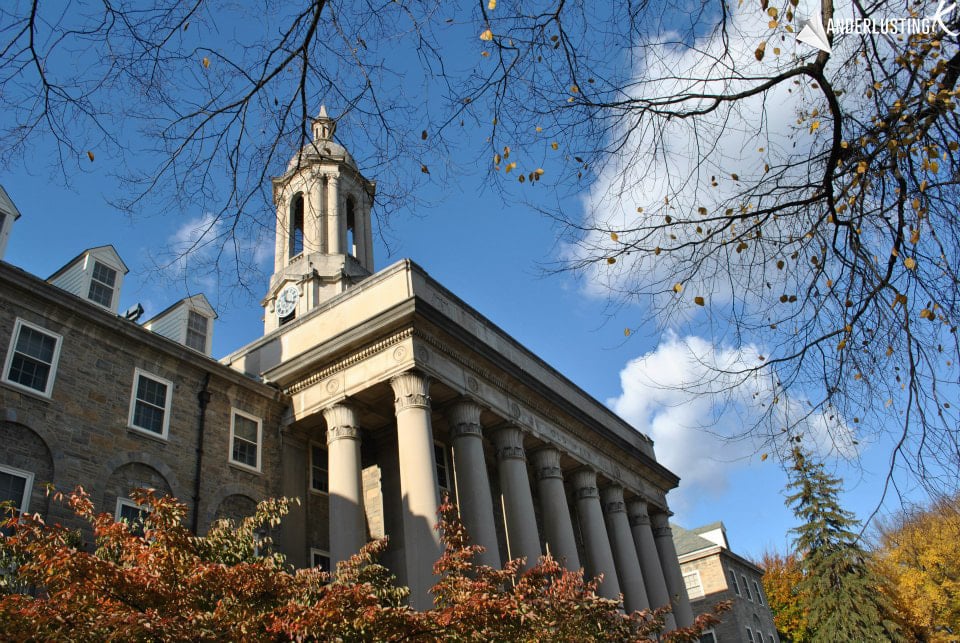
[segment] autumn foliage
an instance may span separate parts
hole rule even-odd
[[[0,606],[0,640],[220,640],[479,641],[694,641],[717,617],[700,616],[694,628],[662,634],[665,609],[624,614],[619,603],[596,595],[596,583],[564,569],[548,556],[528,572],[520,574],[520,561],[511,561],[501,571],[474,563],[478,547],[471,544],[451,505],[444,505],[439,526],[446,550],[434,568],[440,580],[433,589],[435,608],[416,612],[407,603],[408,592],[377,559],[387,546],[387,540],[374,541],[340,567],[333,577],[317,569],[292,571],[262,533],[278,525],[287,508],[287,500],[261,502],[255,515],[240,522],[220,521],[203,538],[194,535],[182,525],[187,508],[175,500],[146,491],[134,492],[135,501],[151,508],[140,529],[96,512],[87,494],[80,489],[64,498],[74,512],[92,527],[93,543],[84,547],[77,533],[30,515],[8,519],[9,536],[0,540],[0,557],[5,570]]]

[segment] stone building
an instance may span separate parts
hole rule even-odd
[[[779,641],[771,612],[764,594],[761,579],[764,571],[730,550],[723,522],[715,522],[689,531],[672,524],[673,541],[678,555],[684,582],[694,615],[709,613],[717,602],[730,600],[733,608],[721,616],[722,622],[701,636],[701,643],[711,643],[741,641],[748,643],[775,643]]]
[[[677,624],[690,624],[692,616],[668,523],[667,493],[679,478],[656,461],[653,443],[406,259],[375,273],[370,219],[376,184],[362,176],[349,153],[333,140],[335,122],[322,112],[312,123],[313,138],[273,182],[276,217],[275,271],[264,300],[264,336],[218,361],[208,356],[215,314],[202,296],[188,297],[141,325],[136,310],[118,316],[115,302],[126,268],[111,246],[88,249],[46,281],[0,261],[0,345],[6,348],[0,382],[0,436],[9,447],[0,454],[0,497],[59,521],[69,521],[62,508],[50,503],[42,490],[48,481],[63,490],[83,483],[99,507],[130,517],[142,511],[127,498],[131,487],[146,486],[172,493],[188,505],[190,527],[201,533],[218,517],[248,514],[258,500],[276,495],[301,498],[274,539],[293,565],[331,565],[355,552],[367,539],[391,535],[385,562],[411,590],[415,607],[430,606],[431,565],[441,551],[435,524],[441,493],[452,496],[472,537],[486,548],[482,561],[494,565],[521,556],[531,565],[547,551],[570,568],[603,575],[600,593],[613,597],[623,592],[627,609],[673,604]],[[4,217],[1,238],[6,238],[15,216]]]

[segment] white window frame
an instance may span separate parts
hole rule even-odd
[[[729,578],[733,580],[733,586],[732,588],[737,596],[743,596],[737,578],[736,570],[731,568],[727,570]]]
[[[689,600],[694,600],[705,597],[705,593],[700,572],[699,570],[693,570],[689,572],[682,573],[682,575]],[[697,584],[700,589],[700,594],[696,596],[690,593],[690,588],[686,586],[686,576],[696,576]]]
[[[309,456],[308,485],[311,493],[327,496],[328,495],[329,489],[329,451],[326,445],[319,442],[312,442],[308,445],[310,449]],[[327,477],[327,489],[325,490],[316,488],[313,484],[313,473],[314,467],[313,456],[315,447],[327,452],[328,456],[327,467],[326,471]]]
[[[122,520],[121,513],[121,507],[127,507],[132,508],[141,513],[150,513],[153,509],[148,506],[138,504],[135,501],[128,497],[118,497],[117,500],[114,518],[115,522],[119,522]],[[131,526],[129,522],[127,526]],[[141,530],[143,527],[141,524]]]
[[[332,560],[329,552],[318,548],[310,548],[310,568],[316,568],[321,566],[315,563],[315,556],[322,556],[327,558],[327,563],[328,569],[324,571],[332,574],[334,570],[328,568],[332,565]]]
[[[753,583],[757,599],[757,602],[761,605],[765,605],[763,598],[762,589],[760,585],[757,580],[753,580]]]
[[[63,337],[59,334],[53,332],[36,324],[29,322],[18,317],[15,322],[6,357],[1,381],[20,390],[47,398],[51,397],[56,375]],[[53,338],[55,343],[52,359],[49,365],[50,369],[47,378],[45,389],[39,390],[12,380],[9,377],[16,346],[21,330],[25,327]],[[27,356],[32,360],[40,361],[31,356]]]
[[[13,476],[23,478],[25,481],[23,494],[18,510],[21,514],[27,512],[29,508],[29,503],[31,496],[35,473],[6,465],[0,464],[0,472]]]
[[[260,473],[262,468],[263,434],[262,419],[259,417],[235,408],[231,408],[230,430],[228,448],[228,462],[233,465],[251,471]],[[257,426],[256,455],[256,467],[252,466],[244,462],[238,461],[233,459],[234,444],[236,438],[235,433],[235,419],[238,415],[255,422]]]
[[[169,427],[172,405],[173,385],[171,381],[136,367],[134,374],[132,385],[128,418],[128,428],[138,432],[155,438],[168,439]],[[139,381],[141,376],[166,386],[166,394],[165,399],[162,432],[158,433],[150,429],[134,424]]]
[[[87,271],[86,292],[85,299],[101,307],[113,311],[117,302],[119,287],[120,275],[121,271],[109,263],[90,256],[91,263]],[[90,290],[94,282],[106,288],[107,283],[93,278],[97,263],[114,272],[114,285],[109,287],[111,289],[110,304],[106,305],[90,297]]]

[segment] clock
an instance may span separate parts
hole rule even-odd
[[[296,285],[288,285],[280,291],[276,299],[275,306],[276,315],[280,318],[285,318],[292,314],[296,309],[299,297],[299,291]]]

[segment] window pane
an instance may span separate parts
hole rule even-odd
[[[164,408],[166,405],[167,385],[165,384],[141,375],[138,381],[138,386],[137,399],[157,407]]]
[[[116,271],[99,262],[94,262],[93,279],[94,279],[110,287],[115,286]]]
[[[449,490],[448,477],[446,462],[446,455],[445,448],[441,445],[435,444],[434,446],[438,486],[442,489]]]
[[[244,464],[255,468],[257,464],[257,450],[256,445],[235,437],[233,449],[233,461]]]
[[[22,385],[41,392],[45,391],[49,373],[50,367],[47,365],[19,354],[15,354],[11,363],[8,379]]]
[[[137,379],[137,383],[132,424],[137,427],[162,435],[164,431],[165,416],[167,405],[168,385],[141,374]]]
[[[4,471],[0,471],[0,503],[10,502],[16,509],[20,510],[23,506],[24,494],[27,480],[24,477],[9,473]]]
[[[328,572],[330,571],[330,559],[328,555],[317,552],[312,552],[312,558],[311,563],[312,567],[318,567],[322,570]]]
[[[52,363],[54,353],[56,345],[56,340],[52,337],[24,325],[20,329],[15,351],[48,364]]]
[[[206,350],[206,345],[208,322],[207,318],[192,310],[188,310],[188,319],[186,339],[186,346],[202,352]]]
[[[240,438],[246,441],[256,443],[257,441],[257,422],[243,416],[238,415],[234,415],[234,434],[236,438]]]
[[[133,424],[138,427],[146,429],[159,434],[163,434],[163,426],[164,414],[163,410],[146,404],[137,400],[135,408]]]
[[[113,289],[106,286],[95,281],[91,281],[88,294],[88,298],[92,301],[106,307],[112,306]]]

